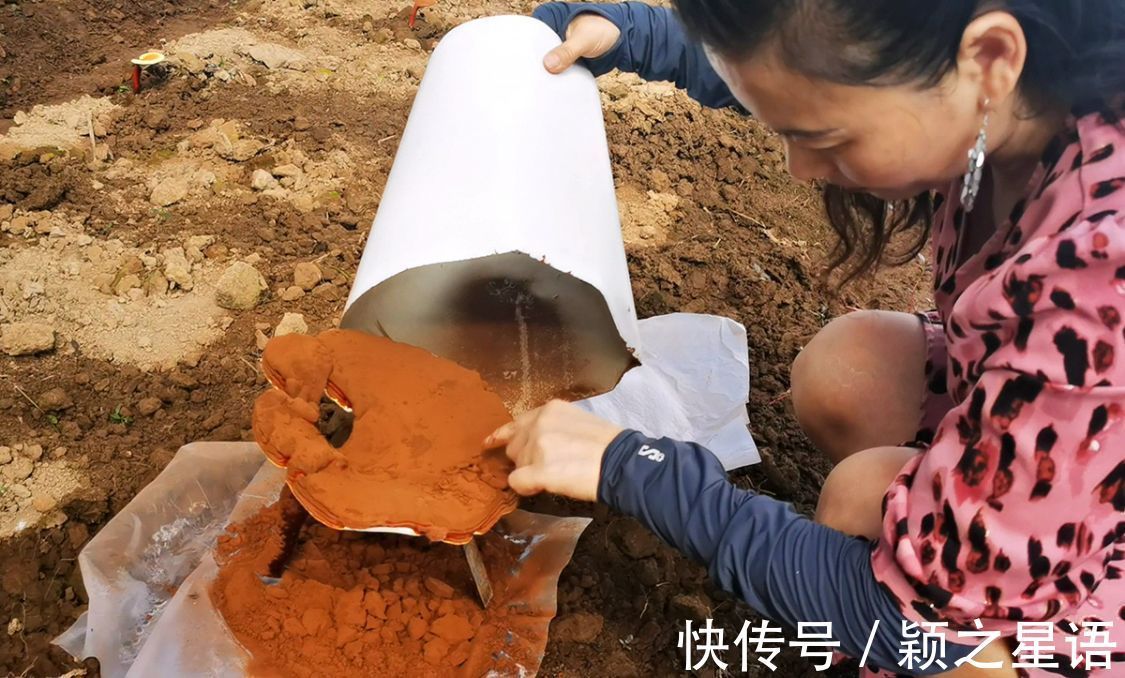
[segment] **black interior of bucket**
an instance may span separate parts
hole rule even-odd
[[[467,260],[423,266],[398,273],[362,294],[346,311],[340,327],[365,331],[424,348],[480,372],[514,412],[523,412],[554,398],[575,399],[610,391],[626,371],[638,363],[618,332],[604,297],[592,285],[521,253],[514,252]]]

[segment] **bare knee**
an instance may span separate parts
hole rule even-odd
[[[875,539],[880,536],[882,528],[882,501],[887,489],[899,473],[905,463],[914,456],[915,451],[908,448],[886,447],[867,450],[851,455],[837,464],[827,478],[821,490],[815,517],[815,521],[850,535]]]
[[[856,452],[873,447],[903,443],[913,434],[918,423],[923,389],[922,368],[925,358],[925,344],[920,325],[914,317],[906,314],[878,311],[858,311],[835,319],[822,328],[795,359],[791,372],[791,393],[798,422],[813,443],[835,463]]]
[[[797,356],[791,370],[791,391],[797,421],[813,443],[836,463],[855,450],[847,448],[854,431],[862,425],[863,414],[861,410],[862,396],[856,392],[856,361],[858,354],[864,351],[863,336],[871,332],[869,326],[874,312],[859,311],[834,319],[821,329]]]

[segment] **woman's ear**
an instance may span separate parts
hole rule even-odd
[[[975,81],[980,90],[980,100],[990,99],[997,106],[1015,93],[1027,58],[1027,45],[1026,38],[1018,20],[1010,13],[1002,11],[992,11],[977,17],[965,28],[957,59],[958,73]]]

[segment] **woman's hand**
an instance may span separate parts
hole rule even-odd
[[[586,412],[575,405],[556,400],[542,407],[523,414],[490,435],[484,442],[485,449],[506,445],[507,456],[517,465],[507,481],[513,490],[522,495],[530,495],[545,491],[587,501],[596,501],[602,458],[608,446],[623,429]]]
[[[620,36],[620,31],[614,23],[599,15],[588,12],[575,17],[567,28],[565,41],[559,46],[549,52],[544,59],[544,65],[549,72],[557,74],[563,72],[581,58],[597,58],[603,56],[613,48]]]

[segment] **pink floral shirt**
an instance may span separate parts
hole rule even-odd
[[[1125,134],[1125,124],[1096,113],[1073,121],[1045,154],[1022,201],[982,249],[965,262],[956,261],[958,232],[966,220],[956,199],[940,205],[933,236],[936,298],[948,345],[947,388],[957,404],[943,419],[930,446],[906,466],[886,494],[883,535],[872,552],[875,575],[898,600],[907,617],[920,622],[947,622],[950,629],[994,630],[1013,638],[1036,627],[1018,622],[1050,622],[1054,640],[1037,645],[1037,656],[1052,656],[1065,675],[1085,675],[1086,663],[1071,668],[1072,643],[1081,651],[1098,640],[1091,622],[1109,622],[1108,639],[1116,644],[1113,668],[1102,675],[1125,675],[1125,513]],[[1033,659],[1025,651],[1016,660]],[[976,644],[965,635],[959,642]]]

